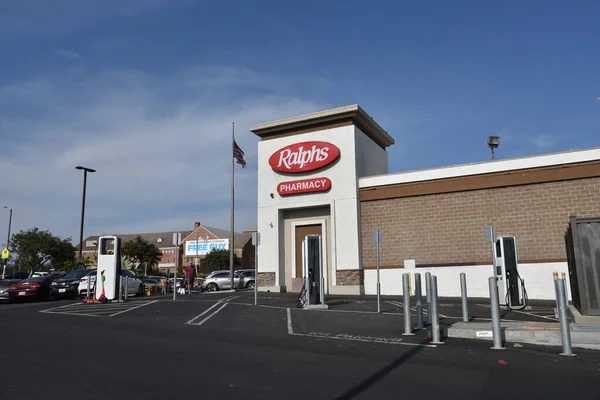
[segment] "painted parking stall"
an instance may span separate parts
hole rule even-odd
[[[119,302],[104,304],[94,304],[78,303],[41,310],[40,313],[49,314],[71,315],[76,316],[101,317],[114,317],[158,302],[158,300],[152,300],[154,301]]]

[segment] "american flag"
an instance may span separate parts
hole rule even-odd
[[[238,164],[242,165],[242,169],[246,167],[246,163],[244,159],[244,153],[234,140],[233,149],[233,155],[236,160]]]

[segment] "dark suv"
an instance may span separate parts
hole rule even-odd
[[[87,275],[90,271],[89,269],[79,269],[70,272],[62,278],[54,280],[51,284],[51,297],[58,299],[63,298],[78,299],[78,288],[81,278]]]

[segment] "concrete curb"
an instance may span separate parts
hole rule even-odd
[[[523,343],[539,345],[562,346],[561,342],[560,327],[558,323],[516,322],[501,322],[501,328],[503,335],[503,341],[511,343]],[[447,327],[445,330],[446,337],[453,338],[475,339],[492,341],[490,322],[458,322]],[[600,325],[592,324],[570,324],[572,346],[583,348],[600,349]]]

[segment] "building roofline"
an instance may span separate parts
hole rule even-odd
[[[488,174],[493,173],[544,167],[600,160],[600,147],[565,151],[539,155],[518,157],[501,160],[496,160],[464,164],[395,173],[363,177],[359,179],[359,188],[365,188],[415,182],[474,175]]]
[[[347,106],[316,112],[277,120],[253,125],[249,129],[262,139],[263,139],[286,132],[295,131],[300,131],[317,126],[323,126],[323,129],[327,129],[327,125],[332,125],[339,122],[349,120],[379,145],[384,148],[390,146],[395,143],[394,139],[368,114],[357,104]]]

